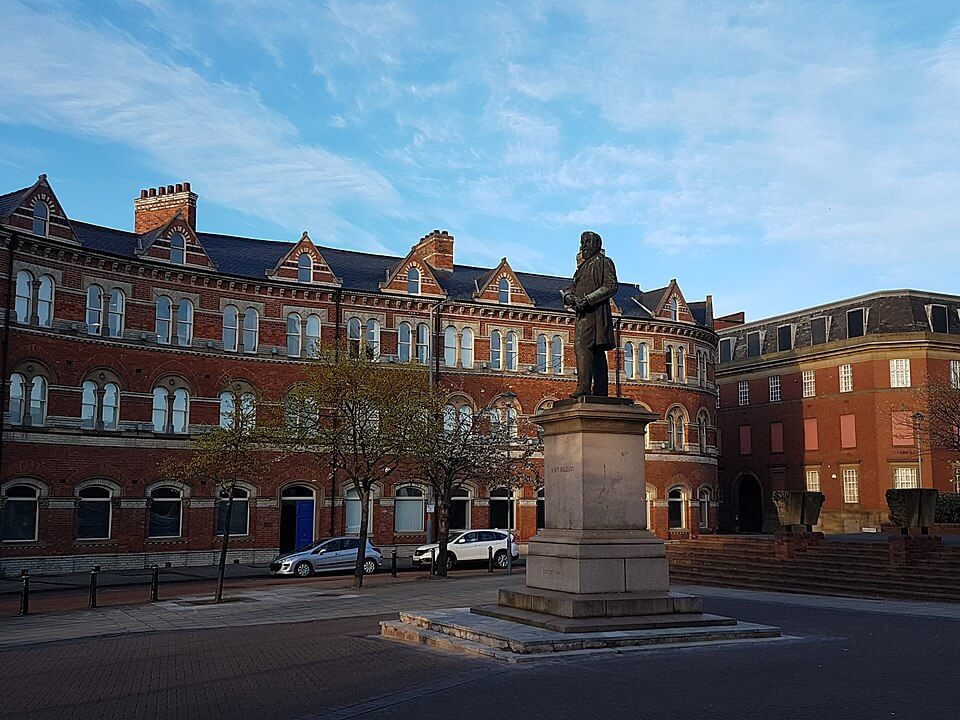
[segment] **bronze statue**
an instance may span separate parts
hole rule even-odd
[[[606,257],[601,247],[602,240],[598,233],[587,231],[582,233],[578,263],[572,285],[563,291],[564,306],[572,307],[576,313],[575,340],[574,344],[577,364],[578,384],[576,391],[569,396],[573,398],[589,395],[606,397],[608,393],[608,371],[606,351],[616,348],[616,342],[610,300],[616,293],[618,286],[614,262]]]

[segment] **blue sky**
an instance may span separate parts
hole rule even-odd
[[[305,229],[320,244],[404,254],[421,235],[437,227],[455,234],[457,262],[492,266],[504,254],[517,270],[569,274],[581,230],[599,230],[622,278],[651,290],[676,277],[689,300],[713,293],[717,313],[745,310],[751,319],[878,289],[909,287],[957,293],[960,241],[960,9],[957,3],[583,2],[180,2],[161,0],[7,3],[0,52],[0,192],[22,187],[46,171],[68,213],[79,219],[131,229],[133,199],[142,187],[189,180],[200,196],[199,229],[292,241]]]

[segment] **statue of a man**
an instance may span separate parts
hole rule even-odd
[[[577,389],[570,397],[575,398],[587,395],[608,396],[608,370],[606,352],[616,347],[610,300],[616,293],[618,286],[614,262],[606,257],[601,247],[602,239],[596,232],[587,231],[582,233],[578,263],[572,285],[563,292],[564,305],[571,307],[576,311],[575,344],[578,379]]]

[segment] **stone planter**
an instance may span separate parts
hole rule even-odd
[[[772,496],[780,524],[792,532],[809,532],[819,521],[820,511],[824,501],[824,496],[821,492],[801,491],[773,491]]]
[[[934,524],[938,491],[934,489],[891,489],[886,491],[886,499],[891,523],[900,528],[902,534],[909,534],[911,529],[919,527],[922,534],[927,534],[929,528]]]

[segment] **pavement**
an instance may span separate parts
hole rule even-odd
[[[379,621],[396,617],[396,610],[460,606],[492,601],[498,587],[523,584],[523,574],[490,576],[482,573],[443,581],[414,579],[373,584],[359,592],[308,585],[241,590],[246,599],[221,606],[191,605],[188,599],[129,607],[0,619],[0,719],[43,720],[58,718],[158,718],[343,720],[347,718],[454,718],[466,720],[507,716],[556,719],[711,718],[744,720],[893,718],[951,720],[960,716],[960,687],[955,678],[960,656],[960,605],[799,595],[702,587],[674,587],[701,595],[709,612],[782,627],[789,640],[682,649],[660,649],[629,655],[548,661],[520,667],[383,640],[376,636]]]

